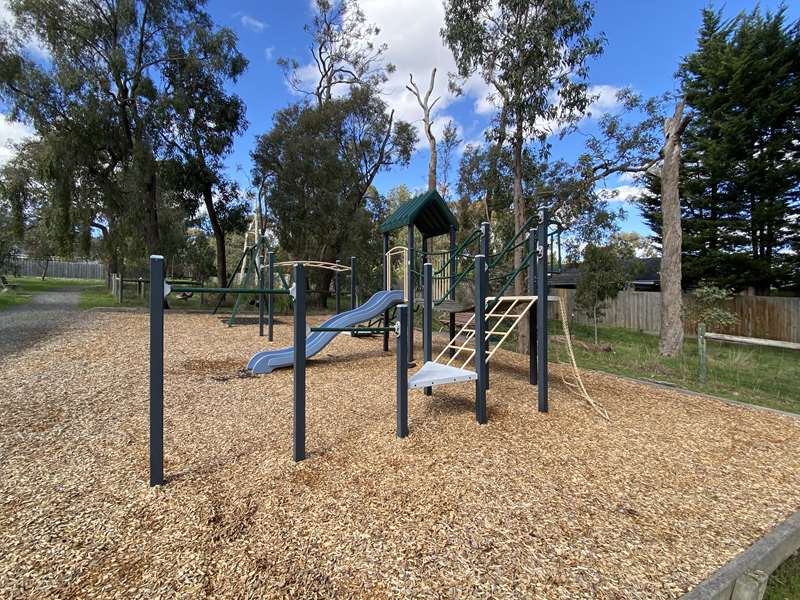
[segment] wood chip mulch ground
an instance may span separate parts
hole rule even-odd
[[[395,357],[381,352],[379,338],[338,337],[308,369],[308,461],[291,462],[291,369],[257,377],[241,377],[240,370],[254,352],[268,345],[251,325],[229,328],[213,316],[169,314],[166,323],[166,487],[147,487],[147,315],[109,313],[88,315],[83,327],[0,359],[0,598],[348,598],[676,598],[800,507],[800,425],[792,418],[640,385],[605,375],[584,373],[588,390],[610,412],[612,423],[602,420],[561,380],[570,374],[568,367],[552,364],[551,413],[536,413],[535,388],[527,384],[524,357],[502,352],[492,360],[489,425],[479,426],[474,419],[474,385],[437,387],[432,398],[413,391],[410,400],[410,437],[401,441],[394,436]],[[291,340],[289,320],[276,329],[275,348]]]

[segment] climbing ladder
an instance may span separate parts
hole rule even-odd
[[[426,362],[409,380],[408,385],[409,389],[427,388],[433,386],[468,381],[477,379],[477,373],[466,368],[475,357],[474,339],[476,332],[473,314],[433,361]],[[537,296],[500,296],[487,298],[488,310],[485,315],[487,326],[485,337],[488,349],[490,339],[494,336],[501,336],[487,355],[487,364],[524,317],[531,309],[537,300]],[[446,356],[452,350],[452,356]]]

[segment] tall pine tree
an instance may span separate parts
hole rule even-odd
[[[681,175],[684,265],[684,282],[689,286],[703,278],[740,289],[752,287],[759,293],[767,293],[771,287],[790,286],[797,255],[788,254],[793,238],[792,226],[800,216],[800,162],[798,158],[798,134],[800,123],[800,23],[787,24],[783,7],[774,13],[743,13],[726,23],[719,12],[704,9],[697,50],[683,61],[679,72],[686,100],[694,116],[684,135],[684,166]],[[657,185],[642,202],[644,215],[658,235],[661,231]]]

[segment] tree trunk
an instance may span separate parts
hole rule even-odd
[[[525,220],[525,208],[522,190],[522,155],[524,139],[521,121],[518,114],[516,129],[513,142],[513,165],[514,173],[513,194],[514,232],[518,231],[523,227]],[[517,352],[522,353],[527,353],[529,348],[528,329],[528,319],[531,315],[527,314],[519,323],[517,329]],[[517,296],[525,295],[526,289],[525,275],[524,270],[515,275],[514,292]],[[513,254],[513,263],[515,271],[522,265],[524,249],[522,245],[517,245]]]
[[[504,104],[500,114],[497,130],[497,139],[492,147],[489,151],[489,159],[490,181],[499,182],[498,171],[498,165],[506,137],[506,131],[508,124],[508,109]],[[486,220],[491,223],[492,203],[498,191],[499,184],[487,190],[485,201],[485,206]]]
[[[428,191],[437,190],[437,154],[436,141],[429,124],[426,127],[426,133],[429,143],[431,155],[429,159],[428,176]]]
[[[683,340],[682,299],[682,279],[681,260],[682,244],[681,211],[679,191],[680,155],[680,137],[688,122],[688,117],[683,117],[684,101],[680,100],[677,105],[673,117],[665,121],[664,129],[665,137],[663,165],[661,174],[663,233],[661,268],[661,307],[660,354],[666,356],[675,356],[681,352]]]
[[[218,282],[218,286],[223,288],[227,287],[227,271],[225,241],[225,237],[224,232],[219,222],[213,202],[213,197],[212,184],[209,182],[204,185],[203,194],[204,201],[214,235],[216,248],[216,261]]]
[[[145,220],[145,239],[149,254],[158,254],[160,249],[160,235],[158,217],[158,201],[157,178],[155,159],[150,149],[143,149],[141,158],[142,162],[142,169],[144,176],[144,187],[142,198]]]
[[[431,116],[433,107],[440,98],[436,98],[433,102],[430,102],[430,97],[433,91],[437,69],[435,67],[432,71],[429,86],[424,96],[421,93],[417,85],[413,80],[413,75],[410,75],[410,84],[406,87],[416,98],[423,112],[423,122],[425,134],[428,140],[430,149],[430,154],[428,170],[428,191],[437,190],[437,157],[436,140],[432,130],[432,121]]]
[[[598,336],[598,332],[597,309],[597,305],[595,304],[593,308],[593,313],[594,335],[594,341],[596,346],[599,345]]]

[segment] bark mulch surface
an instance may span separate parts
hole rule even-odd
[[[394,436],[395,358],[380,351],[380,339],[337,338],[308,368],[308,461],[291,462],[292,370],[256,377],[238,376],[252,353],[266,346],[254,326],[228,328],[212,316],[169,314],[166,321],[166,487],[150,489],[147,484],[147,316],[143,314],[96,314],[79,330],[43,341],[17,354],[0,359],[0,598],[334,597],[651,598],[676,598],[800,507],[800,425],[791,418],[626,382],[607,375],[584,373],[588,389],[610,412],[613,422],[602,421],[562,380],[570,375],[565,366],[551,365],[551,413],[535,411],[535,389],[526,383],[525,358],[505,352],[494,356],[489,395],[490,423],[481,427],[474,420],[474,385],[436,387],[432,398],[411,392],[409,439]],[[290,342],[291,329],[287,319],[277,329],[275,347]]]

